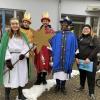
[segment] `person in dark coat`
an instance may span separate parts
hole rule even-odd
[[[79,69],[80,75],[80,87],[75,90],[78,91],[82,91],[84,89],[85,85],[86,77],[87,79],[88,87],[89,91],[89,95],[90,99],[95,100],[94,89],[95,91],[95,80],[97,65],[97,53],[99,52],[99,48],[97,39],[96,35],[94,36],[92,36],[92,31],[90,30],[92,30],[90,25],[84,25],[83,30],[82,28],[82,33],[79,37],[78,40],[79,52],[76,56],[76,61]],[[80,60],[80,59],[84,60],[84,63],[87,64],[91,62],[93,62],[93,71],[91,72],[84,70],[79,68]]]

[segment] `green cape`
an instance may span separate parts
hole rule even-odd
[[[1,40],[0,53],[0,85],[3,85],[3,78],[4,68],[5,64],[4,66],[5,62],[5,58],[6,50],[8,46],[9,37],[9,33],[8,32],[4,32],[6,33],[3,33],[3,36]],[[27,38],[25,34],[26,33],[21,32],[21,34],[23,38],[30,49],[28,38],[27,40]],[[29,77],[31,77],[32,73],[31,75],[32,71],[31,68],[32,70],[32,66],[30,63],[29,70]]]
[[[2,34],[4,35],[3,36],[1,40],[0,53],[0,84],[3,84],[3,74],[4,70],[5,58],[6,50],[8,45],[9,37],[8,33],[6,32]]]

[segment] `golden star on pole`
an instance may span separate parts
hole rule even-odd
[[[53,34],[46,33],[44,26],[41,30],[35,32],[34,34],[33,43],[36,44],[38,53],[41,49],[42,47],[43,46],[51,46],[49,45],[49,41],[53,36]]]

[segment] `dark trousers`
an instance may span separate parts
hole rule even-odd
[[[5,100],[10,100],[10,92],[11,88],[5,88]]]
[[[58,88],[65,89],[66,80],[60,81],[62,80],[56,79],[56,84]]]
[[[88,87],[89,91],[89,94],[94,94],[95,85],[95,81],[96,71],[96,66],[94,64],[93,68],[93,72],[89,72],[84,70],[79,69],[80,75],[80,84],[84,89],[86,78],[87,78]]]
[[[18,87],[18,99],[25,100],[26,100],[26,99],[23,94],[22,91],[23,87]],[[13,99],[9,99],[11,98],[10,95],[11,88],[7,88],[6,86],[5,91],[5,100],[11,100]]]
[[[29,76],[29,58],[27,58],[27,62],[28,72],[28,78]]]
[[[33,84],[38,85],[42,84],[40,83],[47,84],[46,78],[47,74],[47,72],[39,72],[41,73],[37,73],[37,79],[35,83]]]

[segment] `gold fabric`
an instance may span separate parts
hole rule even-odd
[[[53,34],[46,33],[44,26],[42,29],[35,32],[34,34],[34,38],[33,41],[35,45],[36,43],[37,49],[38,52],[41,50],[42,46],[51,46],[49,45],[49,41],[53,36]]]
[[[22,28],[20,30],[24,33],[25,33],[29,41],[29,43],[32,43],[33,44],[34,32],[35,31],[31,29],[27,30]]]

